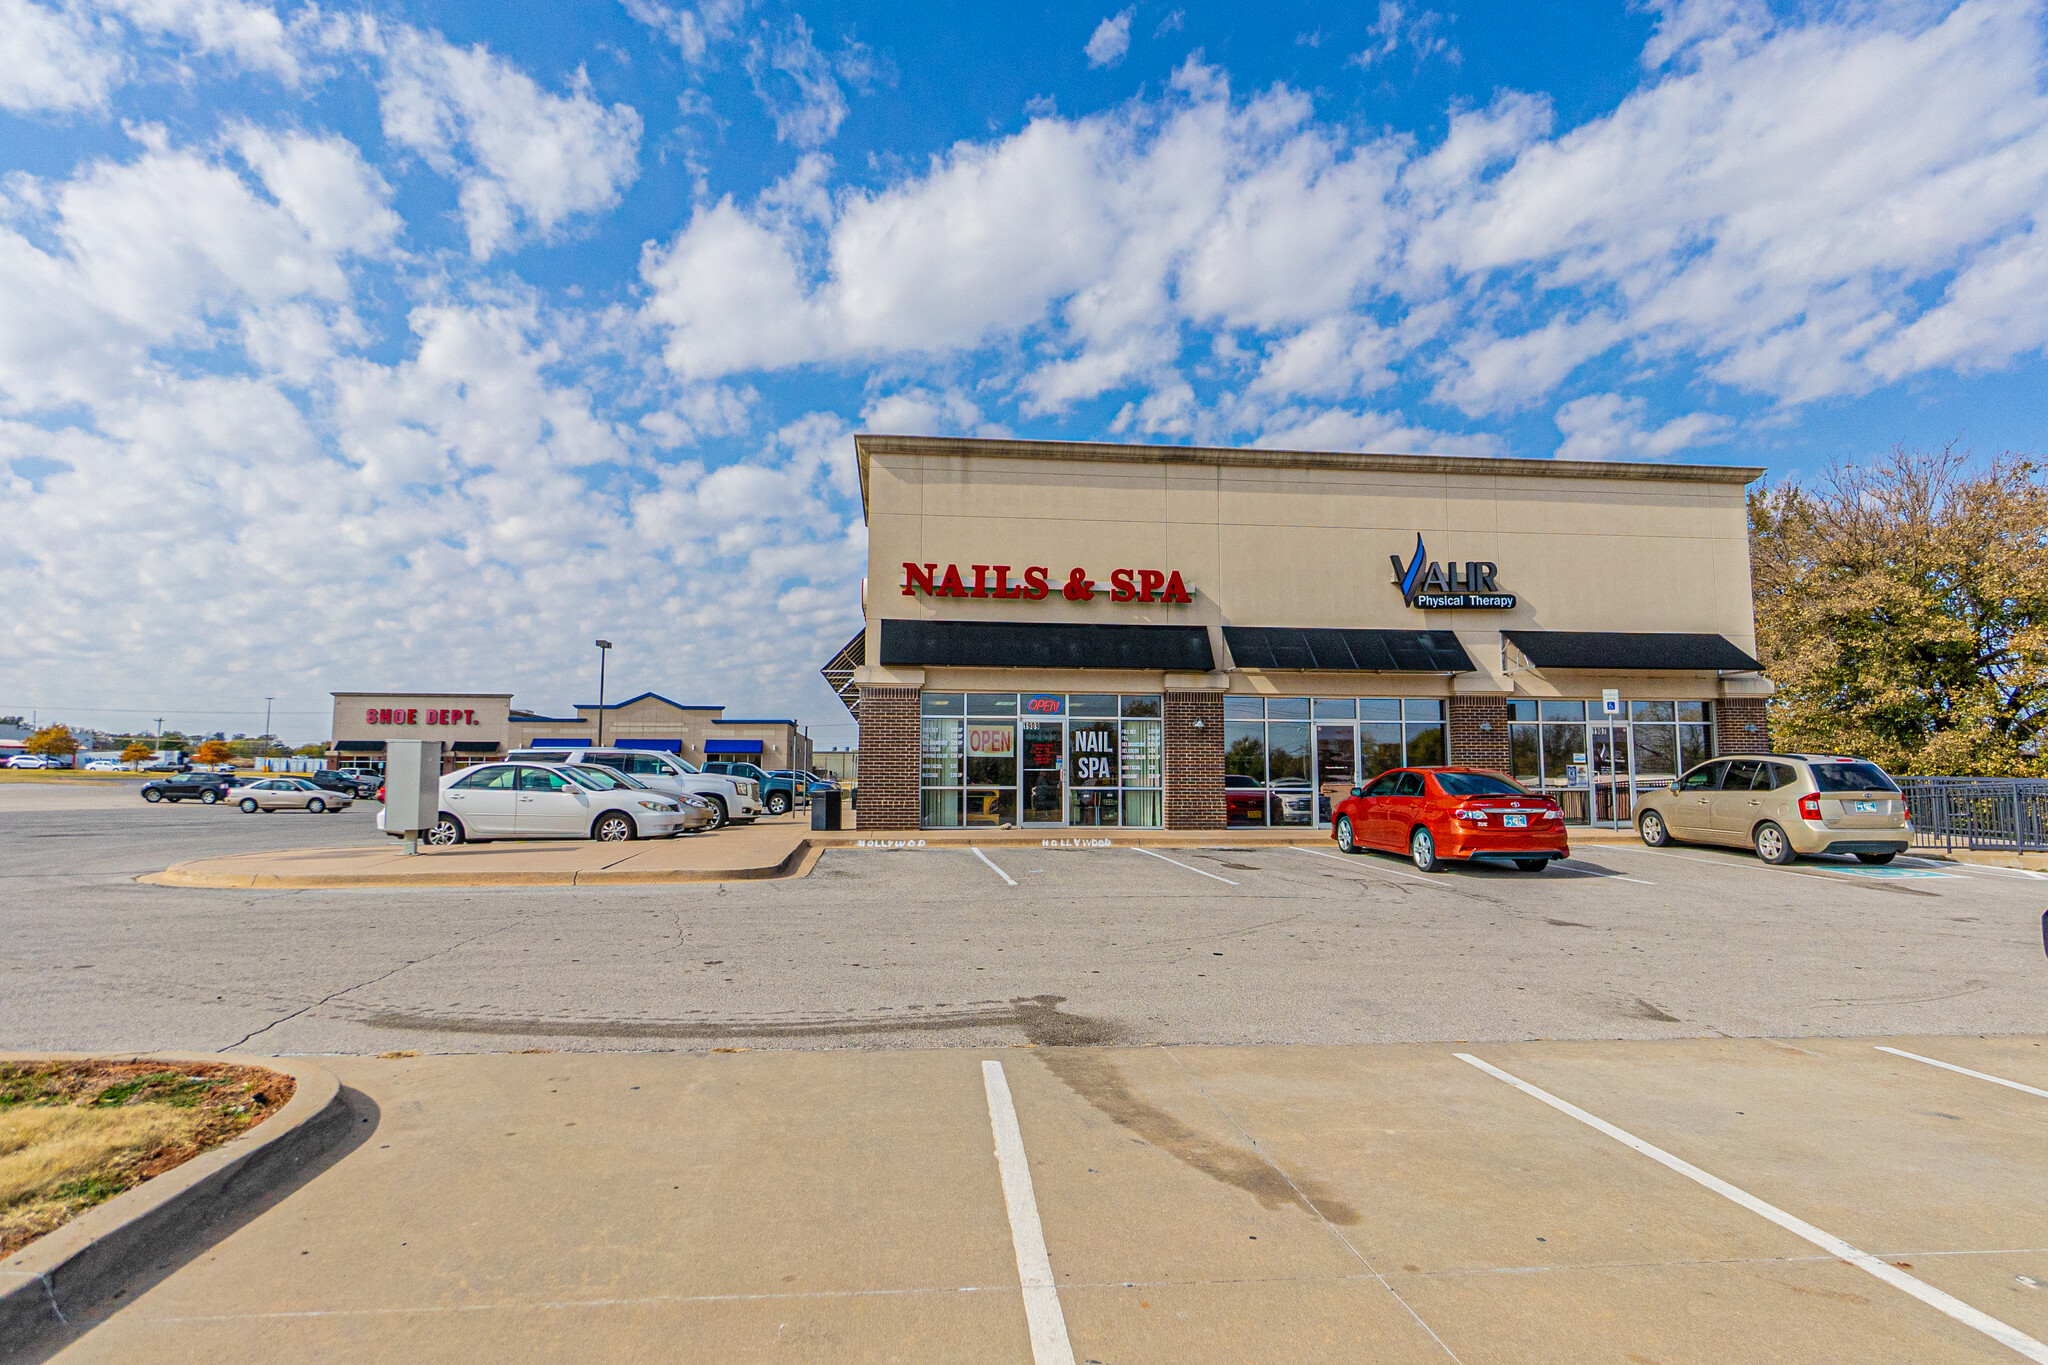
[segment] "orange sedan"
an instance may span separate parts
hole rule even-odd
[[[1374,849],[1407,854],[1421,872],[1442,871],[1450,860],[1505,859],[1523,871],[1538,872],[1551,861],[1570,856],[1566,830],[1558,803],[1528,791],[1500,772],[1478,768],[1431,767],[1398,769],[1379,774],[1368,787],[1356,787],[1333,811],[1332,837],[1345,854]]]

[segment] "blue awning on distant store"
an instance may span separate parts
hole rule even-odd
[[[581,748],[590,744],[589,737],[569,738],[538,738],[531,740],[527,747],[532,748]]]
[[[757,755],[763,752],[763,742],[757,739],[752,740],[707,740],[703,748],[707,755],[728,754],[752,754]]]
[[[682,741],[678,739],[646,739],[622,739],[615,741],[615,747],[622,749],[665,752],[680,754],[682,750]]]

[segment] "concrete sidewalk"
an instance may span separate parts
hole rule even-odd
[[[1919,1365],[2015,1358],[1957,1318],[1461,1059],[1453,1045],[1381,1047],[1094,1048],[1022,1046],[928,1052],[579,1055],[321,1059],[350,1089],[360,1144],[281,1203],[130,1302],[81,1316],[63,1362],[561,1361],[1171,1363],[1371,1361],[1520,1365],[1592,1361],[1912,1361]],[[1478,1044],[1469,1052],[2037,1339],[2048,1335],[2048,1209],[2013,1195],[2048,1183],[2039,1127],[2043,1101],[1875,1048],[1880,1043],[2042,1087],[2048,1055],[2037,1038]],[[984,1062],[1002,1068],[1071,1353],[1033,1349],[1001,1170]]]
[[[407,857],[396,846],[291,850],[232,855],[184,862],[137,880],[154,885],[229,889],[460,886],[634,885],[768,879],[806,875],[827,847],[941,848],[987,847],[1078,848],[1105,847],[1203,848],[1333,847],[1328,831],[1309,828],[1190,831],[1068,828],[1051,830],[991,829],[920,831],[812,831],[802,813],[698,835],[609,845],[585,840],[507,841],[421,850]],[[1630,831],[1573,829],[1574,846],[1636,841]]]

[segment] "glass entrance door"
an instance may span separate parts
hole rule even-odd
[[[1021,823],[1056,825],[1065,824],[1065,726],[1060,720],[1031,720],[1023,724],[1022,760],[1023,806]]]
[[[1317,825],[1327,825],[1337,804],[1347,798],[1357,781],[1356,760],[1356,730],[1349,723],[1341,725],[1318,725],[1316,731],[1316,758],[1318,806],[1315,816]]]
[[[1591,724],[1591,762],[1589,776],[1591,781],[1593,803],[1592,824],[1616,828],[1631,823],[1633,816],[1633,789],[1628,724],[1596,717]]]

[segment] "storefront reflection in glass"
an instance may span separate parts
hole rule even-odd
[[[1510,776],[1557,799],[1568,823],[1626,824],[1632,821],[1636,799],[1644,792],[1668,786],[1680,773],[1712,756],[1711,705],[1704,701],[1625,701],[1616,715],[1608,716],[1598,701],[1515,699],[1508,702],[1510,725]]]
[[[1225,814],[1231,827],[1328,825],[1333,807],[1353,786],[1397,766],[1443,763],[1447,747],[1442,699],[1272,698],[1225,696]]]
[[[1106,694],[926,693],[923,698],[923,752],[920,765],[922,824],[931,828],[1024,824],[1159,827],[1163,811],[1163,710],[1160,697]]]

